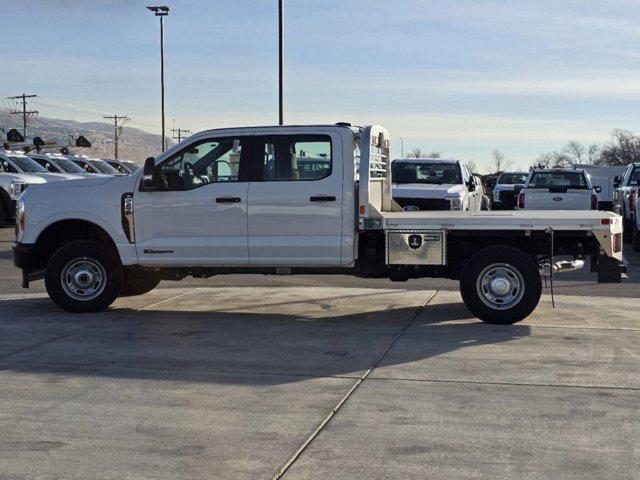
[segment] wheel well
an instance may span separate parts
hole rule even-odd
[[[45,267],[49,259],[61,246],[72,241],[79,240],[86,240],[95,241],[104,245],[116,258],[120,258],[115,244],[108,233],[101,227],[89,221],[76,219],[74,220],[65,220],[54,223],[45,228],[40,234],[35,242],[34,255],[35,265],[32,267]]]

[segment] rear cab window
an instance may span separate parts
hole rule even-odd
[[[331,137],[327,135],[292,134],[288,135],[259,136],[255,137],[255,148],[258,171],[253,175],[263,181],[316,181],[329,177],[332,172],[332,148]]]
[[[528,174],[524,173],[502,173],[498,180],[496,184],[509,185],[524,185],[526,182]]]
[[[565,189],[589,189],[589,185],[583,172],[575,171],[569,172],[534,172],[531,177],[527,186],[530,189],[550,189],[554,188]]]

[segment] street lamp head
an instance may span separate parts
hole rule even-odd
[[[167,6],[148,6],[147,9],[153,12],[154,12],[155,16],[167,16],[169,13],[170,8]]]

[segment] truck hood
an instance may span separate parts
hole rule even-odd
[[[81,176],[67,173],[29,173],[29,175],[42,178],[47,182],[55,182],[63,180],[73,180],[82,178]]]
[[[38,191],[67,189],[76,189],[84,187],[95,187],[116,179],[116,177],[108,176],[74,177],[73,181],[59,181],[61,180],[65,180],[65,178],[57,178],[59,174],[51,174],[45,178],[39,177],[43,184],[39,186]]]
[[[4,181],[9,183],[12,182],[20,182],[28,184],[44,184],[47,180],[44,178],[32,174],[22,173],[4,173],[4,172],[0,174],[0,178]]]
[[[464,192],[464,185],[458,184],[443,184],[439,185],[435,184],[393,184],[392,189],[392,196],[398,198],[418,198],[441,199],[452,197],[459,196]]]

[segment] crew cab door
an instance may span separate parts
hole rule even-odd
[[[136,247],[139,263],[143,265],[209,265],[246,266],[248,262],[247,233],[247,197],[249,185],[248,178],[252,136],[220,136],[195,139],[162,162],[156,167],[159,186],[156,191],[137,191],[134,196],[134,216]]]
[[[288,134],[285,130],[279,129],[272,132],[266,131],[254,139],[254,161],[249,189],[248,230],[250,264],[261,266],[340,266],[342,238],[342,148],[341,137],[337,132],[329,130],[324,133],[315,128],[307,134],[297,129]]]

